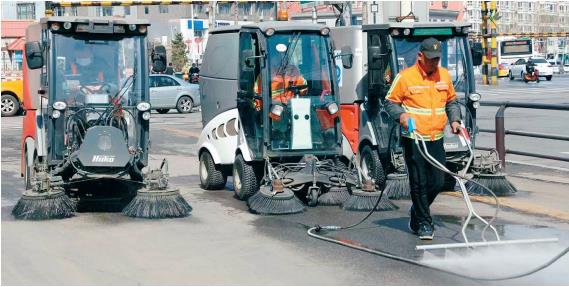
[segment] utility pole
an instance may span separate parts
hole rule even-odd
[[[317,19],[318,19],[316,6],[313,6],[311,10],[312,10],[312,23],[316,24],[317,23]]]
[[[209,27],[209,31],[213,30],[216,26],[215,23],[215,19],[216,1],[210,1],[209,4],[209,11],[208,15]]]
[[[236,1],[233,3],[234,15],[234,25],[238,25],[239,18],[238,1]]]
[[[498,21],[497,16],[496,18],[497,12],[497,0],[491,0],[491,13],[493,16],[490,22],[491,26],[491,81],[492,85],[497,86],[498,84],[498,73],[497,52],[497,26],[496,21]]]
[[[481,33],[482,35],[481,40],[482,48],[484,52],[482,59],[483,59],[482,70],[482,84],[487,85],[489,84],[488,77],[488,55],[489,55],[487,46],[487,28],[488,12],[487,8],[486,1],[481,1],[481,16],[482,20],[481,27]]]
[[[351,1],[347,1],[343,6],[343,11],[342,15],[344,22],[345,26],[351,26],[352,24],[352,3]]]

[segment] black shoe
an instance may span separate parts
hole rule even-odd
[[[417,233],[418,233],[419,239],[424,240],[432,240],[434,236],[434,231],[431,225],[427,223],[420,223],[419,226]]]
[[[411,217],[409,220],[408,224],[408,228],[413,234],[417,234],[419,227],[418,223]]]

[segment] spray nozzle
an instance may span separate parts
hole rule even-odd
[[[416,129],[416,124],[414,119],[410,117],[409,117],[407,121],[407,129],[405,129],[402,127],[404,133],[407,134],[412,134]]]

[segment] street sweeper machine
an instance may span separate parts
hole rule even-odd
[[[480,105],[481,95],[476,92],[473,67],[481,64],[482,56],[482,49],[479,43],[468,42],[469,23],[436,23],[400,22],[374,25],[339,27],[332,28],[331,35],[337,49],[336,53],[352,53],[354,56],[352,69],[337,68],[341,75],[339,79],[343,142],[350,149],[344,149],[347,159],[358,153],[361,157],[361,169],[363,174],[373,178],[380,188],[400,180],[404,186],[408,184],[402,153],[398,143],[399,128],[384,108],[386,94],[400,71],[415,64],[421,41],[430,37],[437,38],[441,43],[442,52],[441,65],[449,70],[457,96],[457,100],[462,108],[463,122],[474,142],[477,131],[476,124],[476,110]],[[447,167],[454,172],[462,169],[468,160],[468,148],[465,141],[451,133],[449,125],[445,130],[444,145],[447,156]],[[488,156],[477,156],[471,170],[495,173],[500,169],[495,166],[499,162]],[[408,187],[400,192],[392,190],[388,193],[389,197],[395,199],[409,198]],[[453,189],[455,184],[454,177],[447,176],[447,189]]]
[[[360,180],[350,161],[341,161],[342,150],[339,113],[338,92],[335,58],[346,68],[351,65],[351,55],[333,54],[333,47],[329,36],[330,28],[321,25],[288,21],[272,21],[240,26],[222,27],[211,32],[205,52],[200,78],[202,105],[203,130],[198,141],[199,151],[199,172],[202,187],[206,189],[224,189],[228,175],[233,175],[233,187],[237,198],[248,201],[251,212],[266,214],[281,214],[301,212],[304,208],[302,203],[312,206],[319,204],[340,204],[350,196],[348,189],[373,188],[364,180]]]
[[[32,219],[65,218],[72,215],[78,202],[86,195],[73,188],[82,183],[90,184],[110,179],[141,187],[123,211],[125,215],[152,218],[187,216],[191,208],[178,192],[168,187],[167,161],[163,161],[160,168],[146,172],[141,170],[148,166],[150,110],[148,76],[150,59],[155,70],[164,70],[166,66],[166,55],[164,47],[158,45],[148,56],[146,36],[150,24],[146,21],[120,18],[66,17],[46,17],[28,28],[26,36],[24,74],[26,106],[21,144],[22,148],[21,166],[26,188],[25,192],[13,211],[15,218]],[[125,190],[116,190],[115,196]]]

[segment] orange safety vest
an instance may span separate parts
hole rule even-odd
[[[427,75],[418,64],[416,64],[400,72],[395,78],[391,87],[387,94],[386,99],[393,103],[401,106],[416,122],[416,130],[423,140],[432,141],[437,140],[444,137],[444,129],[447,123],[446,104],[456,98],[455,92],[450,75],[447,69],[440,67],[432,75]],[[414,135],[409,135],[405,134],[406,137],[414,138]]]
[[[294,92],[285,89],[289,87],[291,81],[293,86],[307,85],[307,81],[302,76],[295,67],[292,73],[287,72],[285,75],[277,74],[272,75],[271,84],[271,96],[273,100],[286,104],[287,104],[290,99],[294,97]],[[262,81],[259,76],[255,82],[254,90],[256,94],[261,94]]]
[[[71,71],[73,75],[75,75],[79,74],[78,72],[78,68],[76,64],[75,63],[71,63]],[[103,80],[104,82],[104,74],[101,70],[98,74],[97,79],[102,82]]]

